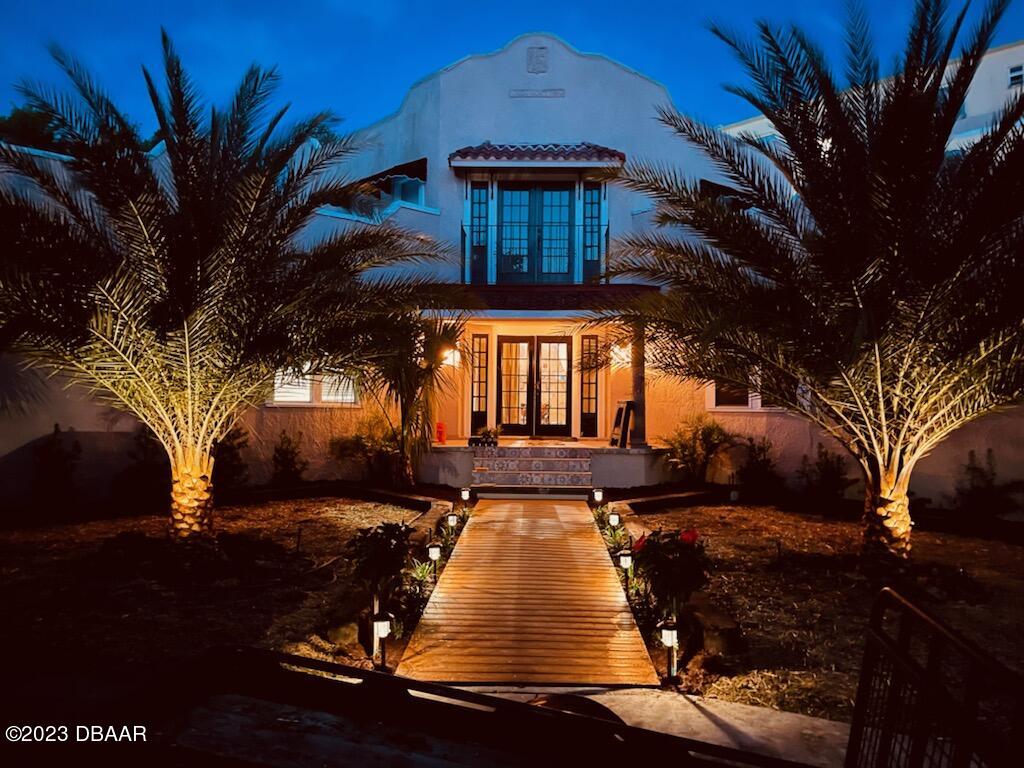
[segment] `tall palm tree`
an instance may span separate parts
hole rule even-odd
[[[377,397],[385,418],[389,420],[397,443],[399,464],[396,470],[396,480],[403,485],[411,485],[414,480],[414,465],[420,455],[430,447],[434,434],[434,419],[438,402],[442,395],[450,393],[455,384],[455,368],[465,353],[462,340],[466,326],[466,317],[461,315],[425,315],[410,312],[405,318],[380,329],[376,346],[391,352],[374,358],[366,368],[362,381],[366,391]]]
[[[959,60],[951,59],[968,7],[949,21],[944,0],[917,0],[902,59],[891,76],[881,80],[863,10],[853,7],[847,33],[845,84],[833,75],[820,49],[797,28],[780,29],[759,22],[757,43],[747,43],[715,26],[711,30],[730,47],[749,74],[750,86],[730,88],[765,116],[778,134],[774,142],[744,134],[735,138],[666,108],[660,112],[662,123],[708,156],[721,175],[714,184],[687,178],[683,170],[643,161],[627,165],[619,181],[654,199],[659,230],[626,238],[617,270],[662,284],[659,295],[610,315],[628,332],[636,322],[645,322],[655,365],[671,374],[753,388],[816,423],[848,449],[862,469],[866,487],[864,522],[865,552],[908,558],[912,544],[908,486],[916,464],[957,428],[982,415],[1020,400],[1024,385],[1024,306],[1017,287],[1024,243],[1024,93],[1015,92],[978,141],[966,149],[948,150],[949,141],[970,84],[1009,2],[991,0],[961,49]]]
[[[56,49],[53,55],[74,86],[70,96],[29,84],[21,88],[31,107],[50,116],[68,156],[60,160],[0,144],[0,248],[6,256],[0,275],[0,336],[30,363],[54,371],[131,414],[152,431],[171,459],[171,531],[183,539],[212,530],[212,447],[244,409],[267,398],[276,370],[349,369],[373,353],[377,327],[400,317],[421,298],[423,285],[379,270],[397,262],[437,254],[432,243],[388,227],[353,227],[314,237],[309,228],[319,207],[358,197],[339,166],[358,146],[326,130],[334,120],[326,111],[283,128],[287,107],[268,112],[278,77],[274,69],[249,68],[227,109],[206,110],[169,39],[163,34],[166,92],[161,94],[148,70],[143,72],[166,151],[153,157],[145,152],[139,133],[78,63]]]

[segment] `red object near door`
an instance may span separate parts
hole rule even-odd
[[[436,427],[436,441],[441,444],[445,444],[447,435],[445,423],[441,422],[437,422]]]

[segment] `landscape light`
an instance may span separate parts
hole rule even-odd
[[[471,493],[470,488],[461,488],[460,495],[463,502],[469,502]]]
[[[375,613],[372,620],[374,636],[380,640],[380,653],[381,657],[380,668],[386,671],[386,638],[390,635],[394,616],[387,612],[381,612]]]
[[[615,511],[613,511],[608,514],[608,523],[612,528],[616,527],[620,524],[621,520],[619,513]]]
[[[459,523],[459,515],[453,511],[447,514],[447,523],[449,527],[454,529]]]
[[[441,557],[442,547],[440,543],[435,541],[433,541],[427,544],[427,550],[428,558],[433,562],[433,576],[435,583],[437,579],[437,563]]]
[[[593,491],[593,496],[594,502],[600,504],[603,500],[603,490],[599,488],[595,488]]]
[[[628,549],[623,549],[618,552],[617,555],[619,565],[623,570],[628,571],[632,566],[632,552]]]
[[[660,621],[657,627],[660,631],[662,643],[666,647],[667,675],[669,679],[675,678],[677,674],[676,661],[676,650],[678,643],[678,632],[676,622],[671,619]]]

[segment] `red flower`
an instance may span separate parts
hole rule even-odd
[[[632,548],[633,552],[638,552],[643,549],[646,544],[647,535],[643,534],[634,544]]]
[[[695,529],[686,529],[688,530],[682,531],[679,538],[683,543],[691,545],[696,543],[699,537],[699,532]]]

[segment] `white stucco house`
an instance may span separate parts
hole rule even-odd
[[[493,53],[469,56],[414,83],[394,113],[357,132],[367,149],[347,169],[353,178],[371,181],[380,192],[379,207],[370,218],[332,207],[321,211],[318,228],[387,222],[419,231],[450,245],[455,259],[429,268],[435,281],[467,286],[478,299],[466,335],[472,359],[453,372],[457,385],[436,416],[447,434],[419,468],[423,480],[459,486],[620,487],[659,483],[669,478],[657,446],[682,420],[706,411],[735,433],[772,439],[781,469],[791,474],[824,438],[802,418],[763,404],[758,393],[717,392],[713,384],[662,380],[646,375],[642,345],[614,350],[609,368],[585,371],[580,361],[600,345],[599,333],[577,328],[582,313],[602,302],[653,288],[606,278],[609,247],[621,235],[651,227],[649,200],[601,180],[601,171],[638,157],[671,164],[695,178],[713,177],[708,161],[655,120],[655,107],[673,103],[664,85],[603,55],[581,52],[555,36],[537,33],[521,35]],[[343,381],[279,380],[273,400],[245,415],[255,479],[259,479],[280,431],[302,432],[310,477],[338,474],[326,447],[331,438],[351,430],[377,406]],[[1017,409],[985,418],[961,430],[916,470],[914,491],[937,499],[949,492],[969,449],[995,448],[1003,478],[1024,475],[1024,418]],[[951,145],[974,141],[1008,97],[1024,84],[1024,42],[991,50],[982,64]],[[97,415],[61,401],[66,417],[33,417],[4,432],[0,456],[61,421],[82,430],[98,428]],[[486,453],[467,444],[481,428],[501,426],[504,451]],[[623,444],[610,445],[619,404],[633,403],[631,428]],[[726,128],[768,136],[772,126],[756,117]],[[729,466],[721,466],[718,479],[728,480]]]

